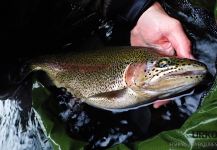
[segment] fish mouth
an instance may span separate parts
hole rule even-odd
[[[193,68],[188,68],[188,70],[180,70],[168,72],[164,74],[162,71],[161,76],[154,77],[143,87],[147,90],[149,89],[150,91],[154,90],[155,92],[156,90],[159,92],[164,93],[165,91],[169,92],[170,90],[172,91],[176,90],[180,91],[183,89],[187,89],[192,87],[200,83],[201,83],[208,73],[206,69],[202,68],[198,68],[193,70],[189,70]]]
[[[166,76],[166,77],[173,76],[203,76],[207,74],[207,71],[205,70],[192,70],[190,71],[176,72],[171,73]]]

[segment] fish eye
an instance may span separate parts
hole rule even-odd
[[[171,60],[168,58],[162,58],[164,59],[160,59],[157,64],[157,68],[158,67],[162,68],[167,67],[171,64]]]

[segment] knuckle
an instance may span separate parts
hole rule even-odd
[[[191,47],[191,41],[189,39],[186,41],[186,45],[189,47]]]
[[[138,35],[139,34],[139,30],[137,26],[136,26],[130,31],[131,35]]]
[[[181,23],[177,20],[175,18],[172,22],[173,27],[177,28],[181,27]]]

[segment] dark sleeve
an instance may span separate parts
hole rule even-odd
[[[106,0],[104,2],[103,14],[108,18],[114,19],[115,21],[120,22],[126,22],[129,26],[133,27],[136,23],[139,18],[143,12],[147,9],[153,4],[155,0]]]
[[[76,1],[78,0],[74,0],[70,2],[78,2],[81,7],[84,8],[85,12],[92,12],[97,11],[99,14],[100,15],[108,19],[110,19],[116,22],[119,22],[128,24],[130,26],[134,26],[136,23],[141,14],[152,5],[155,1],[156,0],[82,0]]]

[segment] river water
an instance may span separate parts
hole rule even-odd
[[[22,117],[22,113],[23,109],[20,107],[20,103],[19,100],[11,99],[6,99],[8,100],[4,100],[0,101],[0,136],[0,149],[3,150],[8,150],[6,149],[15,150],[30,150],[51,149],[51,147],[48,142],[46,137],[40,132],[41,127],[38,122],[37,118],[33,115],[35,113],[32,111],[30,111],[27,116],[28,118],[26,122],[22,122],[23,118]]]

